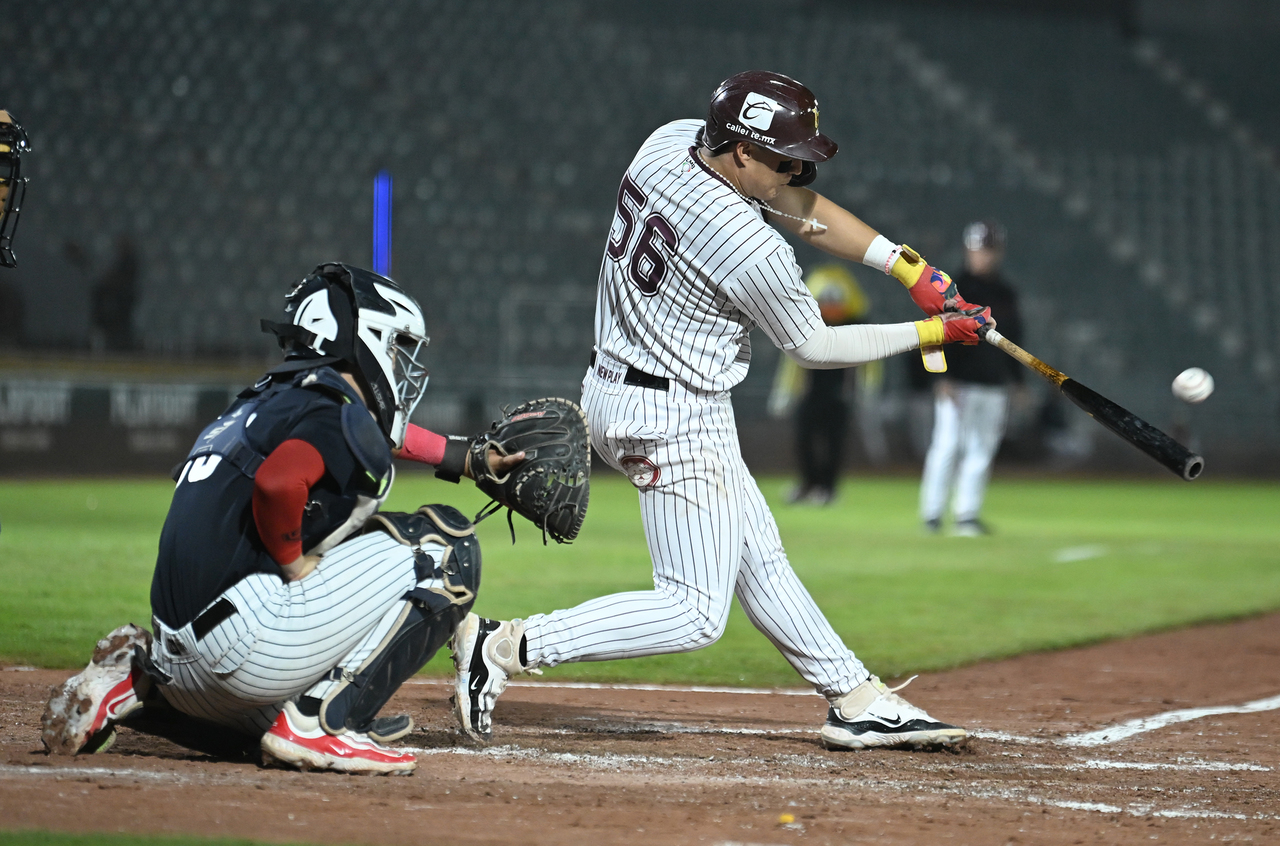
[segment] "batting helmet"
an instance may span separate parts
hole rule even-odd
[[[818,130],[818,106],[816,98],[807,87],[784,75],[767,71],[747,71],[728,77],[713,93],[702,139],[713,155],[718,155],[739,141],[745,141],[768,149],[780,155],[802,160],[804,169],[791,180],[791,185],[807,185],[816,177],[816,162],[824,162],[836,154],[839,145]]]
[[[0,267],[16,267],[16,259],[12,250],[12,240],[16,229],[27,180],[20,173],[21,154],[30,150],[24,129],[5,112],[0,112],[3,118],[0,122]]]
[[[272,372],[345,362],[361,385],[375,418],[393,446],[402,447],[408,421],[427,383],[428,371],[421,360],[428,342],[423,313],[418,303],[391,279],[368,271],[338,263],[327,263],[317,267],[291,290],[285,301],[285,322],[262,321],[263,330],[275,334],[286,355],[286,363]]]

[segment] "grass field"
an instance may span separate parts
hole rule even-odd
[[[846,481],[836,504],[823,509],[780,505],[785,479],[763,479],[792,562],[839,632],[870,668],[886,677],[1280,608],[1280,486],[1262,483],[1149,481],[995,480],[985,513],[999,533],[982,540],[924,536],[915,517],[915,478],[860,478]],[[61,667],[82,666],[97,638],[123,622],[149,623],[148,594],[156,543],[172,489],[167,479],[2,482],[0,492],[0,663]],[[593,481],[591,507],[583,534],[573,546],[544,546],[534,527],[517,519],[514,547],[503,515],[480,524],[485,580],[475,610],[491,617],[523,616],[568,605],[604,593],[652,586],[634,490],[617,474],[601,473]],[[698,653],[609,663],[565,665],[550,672],[560,678],[796,686],[800,680],[736,608],[723,640]],[[423,474],[402,474],[389,509],[412,509],[422,502],[447,501],[472,514],[485,500],[471,485],[451,486]],[[428,672],[449,672],[447,657],[438,655]]]

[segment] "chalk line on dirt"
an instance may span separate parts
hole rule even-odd
[[[797,689],[779,688],[775,689],[726,687],[720,686],[683,686],[655,684],[562,682],[524,681],[511,681],[507,687],[526,687],[536,689],[614,690],[689,693],[710,693],[756,695],[805,696],[819,696],[813,689]],[[445,679],[428,679],[412,678],[405,684],[438,685],[453,686],[454,681]]]
[[[1233,706],[1221,706],[1181,709],[1142,718],[1133,719],[1117,725],[1063,738],[1060,743],[1070,746],[1097,746],[1126,739],[1137,734],[1165,727],[1169,725],[1210,716],[1261,712],[1280,709],[1280,695]]]

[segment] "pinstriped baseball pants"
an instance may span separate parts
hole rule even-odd
[[[345,541],[325,554],[315,571],[299,581],[286,583],[274,574],[254,574],[224,592],[238,611],[197,641],[190,624],[175,631],[155,620],[156,636],[151,655],[159,667],[173,677],[172,683],[159,687],[168,703],[183,713],[255,735],[267,731],[286,701],[302,694],[323,698],[336,684],[325,676],[336,667],[355,672],[398,625],[406,603],[402,597],[417,585],[412,550],[379,531]],[[428,579],[419,584],[440,587],[440,580]],[[441,554],[425,547],[439,561]]]
[[[643,525],[653,565],[654,590],[619,593],[594,599],[570,609],[530,616],[525,622],[529,662],[534,666],[690,651],[710,645],[723,634],[734,595],[751,621],[804,678],[829,699],[842,695],[869,677],[868,671],[840,639],[789,565],[773,518],[756,483],[743,462],[729,393],[695,393],[673,383],[668,392],[623,385],[624,366],[602,355],[583,383],[583,401],[595,449],[611,466],[629,476],[638,489]]]

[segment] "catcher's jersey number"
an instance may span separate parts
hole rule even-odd
[[[628,175],[620,185],[615,219],[607,249],[610,258],[621,263],[626,261],[629,279],[648,297],[656,294],[667,271],[667,259],[659,243],[674,253],[678,245],[678,235],[669,222],[659,213],[653,212],[645,218],[638,236],[633,240],[637,221],[646,207],[648,198],[639,186]]]

